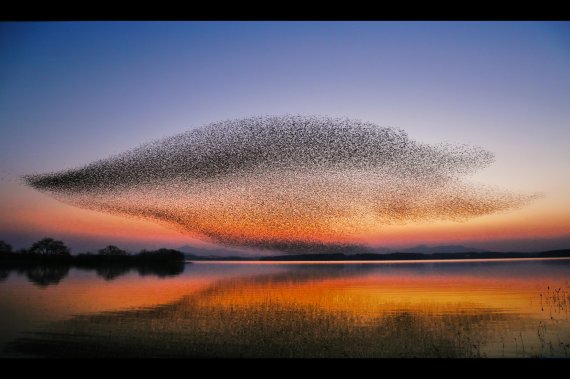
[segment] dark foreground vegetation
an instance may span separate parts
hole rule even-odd
[[[108,246],[95,253],[84,253],[72,256],[68,247],[61,241],[57,241],[50,238],[45,238],[32,245],[29,249],[25,249],[14,252],[6,242],[0,240],[0,281],[5,280],[12,271],[24,275],[32,282],[40,286],[57,284],[67,276],[71,268],[86,270],[95,270],[98,275],[107,280],[111,280],[133,271],[137,272],[140,276],[152,275],[160,277],[176,276],[182,273],[185,267],[185,255],[177,250],[167,249],[162,249],[151,251],[144,250],[136,254],[131,254],[113,245]]]

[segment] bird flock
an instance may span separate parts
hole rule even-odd
[[[518,194],[467,181],[466,177],[493,163],[493,154],[481,148],[464,145],[424,144],[413,140],[402,130],[356,120],[314,116],[286,115],[254,117],[217,122],[132,149],[121,154],[97,161],[80,168],[57,172],[24,176],[25,182],[32,187],[50,194],[61,201],[83,208],[121,215],[153,220],[193,236],[228,245],[263,248],[303,244],[344,241],[363,233],[381,234],[385,226],[431,222],[440,220],[463,221],[471,218],[514,209],[536,198],[535,194]]]

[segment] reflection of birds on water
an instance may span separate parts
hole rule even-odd
[[[405,132],[359,121],[324,117],[281,116],[277,117],[257,117],[220,122],[142,146],[113,157],[95,162],[79,169],[25,177],[28,184],[77,206],[106,212],[150,219],[165,223],[187,233],[233,245],[286,248],[316,242],[340,242],[348,240],[356,233],[373,232],[386,225],[443,220],[463,220],[520,206],[533,197],[502,192],[489,187],[466,182],[462,178],[492,163],[492,153],[475,147],[425,144],[410,139]]]

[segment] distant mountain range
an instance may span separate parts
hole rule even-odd
[[[421,253],[425,254],[440,253],[453,253],[482,252],[488,252],[488,250],[481,249],[477,248],[467,247],[460,245],[446,245],[430,247],[425,245],[419,245],[414,247],[405,249],[392,249],[391,253],[392,252],[411,253]]]
[[[240,257],[246,254],[245,252],[240,250],[220,247],[211,249],[186,245],[176,249],[179,251],[186,254],[187,256],[192,257],[224,258],[231,257]]]
[[[401,252],[382,254],[376,254],[372,253],[366,254],[355,254],[351,255],[341,254],[313,254],[287,255],[267,257],[262,257],[255,260],[268,261],[381,261],[404,260],[450,260],[473,259],[529,258],[551,258],[570,257],[570,249],[560,250],[533,253],[507,252],[506,253],[496,252],[460,252],[438,253],[407,253]]]
[[[227,248],[219,248],[211,249],[194,247],[188,245],[177,249],[185,254],[189,260],[230,260],[253,261],[267,261],[271,260],[282,261],[332,261],[355,260],[407,260],[462,259],[514,258],[570,257],[570,249],[531,253],[511,252],[495,252],[482,249],[467,247],[459,245],[447,245],[430,247],[425,245],[420,245],[411,248],[401,249],[376,248],[356,245],[322,245],[320,251],[311,252],[304,246],[299,253],[288,253],[284,255],[272,255],[252,256],[240,250]]]
[[[282,249],[282,252],[293,254],[345,254],[349,255],[360,254],[378,254],[401,253],[420,253],[424,254],[443,253],[465,253],[472,252],[476,253],[487,252],[487,250],[476,248],[467,247],[460,245],[446,245],[430,247],[426,245],[419,245],[411,248],[401,249],[393,249],[381,247],[370,247],[362,245],[320,245],[316,244],[314,245],[288,246]],[[195,247],[190,245],[186,245],[176,249],[188,255],[206,257],[218,257],[241,256],[248,254],[241,250],[221,247],[212,249]]]

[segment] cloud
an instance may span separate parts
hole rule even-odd
[[[285,115],[270,117],[257,117],[219,122],[132,149],[122,154],[92,163],[84,167],[60,172],[25,176],[26,183],[36,189],[48,192],[59,200],[84,208],[158,221],[191,235],[231,245],[263,247],[342,241],[363,232],[379,231],[387,225],[444,220],[463,221],[474,217],[515,209],[538,195],[522,195],[468,182],[465,177],[493,163],[493,154],[481,148],[464,145],[425,144],[411,140],[404,131],[355,120]]]

